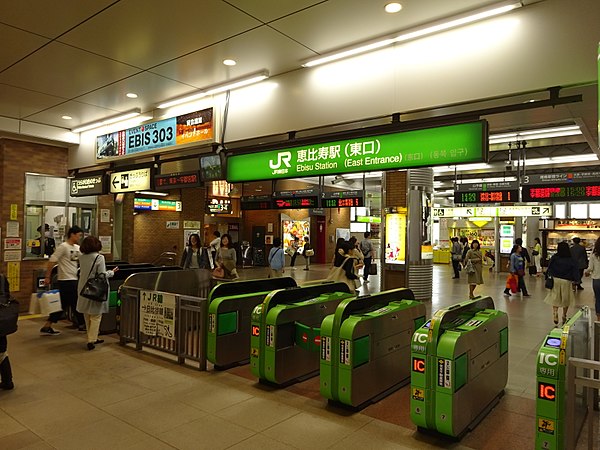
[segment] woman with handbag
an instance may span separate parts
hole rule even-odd
[[[309,241],[309,237],[305,235],[304,240],[305,242],[303,248],[303,255],[305,259],[305,266],[304,270],[308,271],[309,269],[310,261],[310,257],[314,255],[314,251],[311,246]]]
[[[467,273],[467,279],[469,286],[469,298],[471,299],[475,298],[474,291],[477,285],[483,284],[482,270],[483,264],[483,258],[478,240],[473,240],[471,243],[471,247],[467,252],[465,256],[465,269]]]
[[[545,297],[544,302],[553,307],[553,316],[554,324],[558,326],[558,308],[562,306],[563,310],[562,320],[563,324],[567,321],[567,313],[570,306],[574,305],[575,299],[573,287],[580,283],[580,276],[579,267],[576,261],[572,258],[570,249],[567,242],[560,242],[557,246],[557,250],[556,254],[552,256],[548,264],[547,273],[553,280],[553,286],[549,294]]]
[[[513,247],[510,257],[509,266],[509,271],[512,275],[517,277],[517,283],[518,287],[517,290],[521,292],[524,297],[531,296],[528,293],[525,283],[525,260],[522,254],[522,249],[521,245],[515,244]],[[505,288],[504,295],[510,295],[510,291]]]
[[[220,246],[217,255],[216,266],[217,266],[213,273],[214,277],[220,278],[235,279],[239,278],[236,268],[236,262],[237,260],[235,248],[232,247],[231,238],[229,234],[223,234],[221,237]]]
[[[533,259],[533,263],[536,268],[536,276],[538,276],[539,277],[542,273],[542,268],[541,264],[542,252],[541,242],[539,238],[537,236],[534,240],[535,243],[532,250],[531,254]]]
[[[334,263],[327,277],[327,280],[343,282],[347,284],[351,292],[356,292],[356,286],[355,282],[359,277],[355,274],[354,267],[357,258],[352,257],[350,253],[351,247],[349,242],[345,241],[341,243],[340,242],[338,251],[334,257]]]
[[[102,244],[98,238],[94,236],[87,236],[83,241],[80,247],[81,256],[79,257],[80,271],[80,276],[78,284],[78,290],[79,294],[77,302],[77,311],[83,314],[86,323],[87,333],[87,350],[93,350],[96,344],[102,344],[104,341],[98,338],[100,324],[103,314],[109,312],[109,304],[108,302],[109,290],[108,278],[112,277],[119,269],[116,267],[111,270],[106,270],[105,260],[103,255],[99,253],[102,248]]]

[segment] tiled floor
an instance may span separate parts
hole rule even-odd
[[[550,308],[542,303],[545,292],[542,279],[527,278],[530,298],[513,297],[506,299],[501,295],[505,276],[485,273],[485,285],[478,288],[476,293],[493,296],[497,308],[509,313],[510,327],[509,379],[504,398],[485,420],[459,443],[424,436],[416,432],[408,416],[408,387],[402,389],[357,414],[329,406],[318,394],[317,378],[281,390],[258,385],[246,365],[223,372],[201,372],[119,346],[115,337],[106,337],[106,342],[90,352],[84,349],[84,335],[59,325],[61,336],[38,336],[41,319],[21,320],[19,332],[8,339],[16,386],[13,391],[0,391],[0,449],[167,449],[171,448],[208,449],[229,448],[250,449],[320,448],[401,449],[426,448],[523,449],[533,448],[534,424],[535,359],[540,343],[552,326]],[[428,312],[466,299],[468,292],[465,280],[452,280],[448,266],[436,266],[434,272],[434,302],[427,305]],[[326,266],[313,266],[310,271],[288,270],[298,281],[325,278]],[[577,294],[578,304],[594,305],[590,282],[586,279],[585,290]],[[243,278],[256,278],[264,273],[260,268],[240,271]],[[379,286],[375,276],[372,282],[362,288],[363,292],[378,292]]]

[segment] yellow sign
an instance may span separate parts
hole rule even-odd
[[[18,214],[17,204],[11,204],[10,207],[10,220],[15,221],[17,220],[17,212]]]
[[[251,356],[254,357],[258,357],[259,355],[259,349],[255,348],[251,348]]]
[[[412,391],[412,398],[415,400],[420,401],[424,401],[425,393],[423,389],[419,388],[413,388]]]
[[[559,364],[564,366],[565,364],[566,366],[566,351],[563,349],[562,348],[559,352]]]
[[[10,292],[18,292],[20,289],[20,262],[7,262],[7,276],[10,286]]]
[[[554,435],[555,429],[555,422],[552,420],[542,418],[538,418],[538,431],[541,432]]]

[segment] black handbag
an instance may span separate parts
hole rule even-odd
[[[369,275],[377,275],[377,265],[376,263],[372,263],[369,268]]]
[[[19,304],[15,299],[11,299],[9,290],[7,289],[8,285],[8,281],[4,275],[0,275],[0,336],[5,336],[16,332],[18,328]]]
[[[88,275],[88,279],[85,284],[80,293],[80,295],[92,301],[103,302],[107,301],[109,287],[105,273],[98,273],[97,270],[93,278],[90,277],[95,266],[97,260],[100,255],[97,255]]]
[[[548,289],[553,289],[554,285],[554,278],[546,272],[545,277],[546,275],[545,284],[545,288]]]

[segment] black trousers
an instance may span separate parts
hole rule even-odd
[[[298,254],[298,251],[295,251],[291,258],[290,267],[294,267],[296,258]]]
[[[78,296],[78,280],[58,280],[61,299],[61,304],[64,312],[70,311],[72,322],[80,327],[85,325],[85,320],[82,313],[77,312],[76,308]]]
[[[370,270],[372,263],[372,257],[367,257],[369,258],[364,258],[364,262],[363,277],[364,280],[368,280],[368,278],[370,274]]]
[[[0,353],[3,353],[7,351],[7,336],[0,336]]]
[[[452,264],[454,272],[454,276],[455,278],[459,278],[460,274],[460,261],[453,259],[452,260]]]

